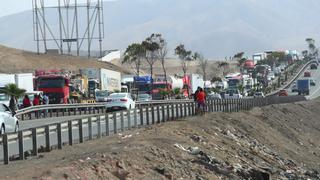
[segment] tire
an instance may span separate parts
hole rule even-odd
[[[15,126],[15,131],[13,132],[18,132],[19,130],[19,123],[17,122]]]
[[[0,129],[0,135],[5,134],[5,128],[3,124],[2,125]]]

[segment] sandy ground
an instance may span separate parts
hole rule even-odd
[[[183,120],[175,121],[134,130],[77,145],[64,147],[63,150],[55,150],[50,153],[42,153],[36,158],[14,162],[7,166],[1,165],[0,170],[0,179],[149,179],[250,179],[262,179],[270,176],[274,179],[320,179],[320,173],[320,123],[319,119],[320,105],[320,100],[292,104],[276,105],[231,114],[221,113],[214,113],[208,114],[204,117],[191,117]]]

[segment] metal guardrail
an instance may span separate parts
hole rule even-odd
[[[30,152],[30,155],[36,156],[41,152],[50,152],[53,148],[62,149],[64,145],[72,145],[75,143],[82,143],[87,140],[97,139],[103,136],[108,136],[134,128],[156,124],[196,115],[196,102],[173,102],[170,104],[165,104],[154,106],[140,107],[139,109],[95,115],[90,117],[50,124],[44,126],[32,128],[14,133],[5,134],[1,136],[3,156],[1,160],[6,164],[13,160],[24,160],[25,158],[26,152]],[[305,96],[292,96],[290,97],[273,97],[250,99],[233,99],[211,100],[207,101],[207,110],[210,112],[237,112],[241,110],[249,110],[255,107],[260,107],[275,104],[298,102],[306,100]]]
[[[317,62],[314,60],[311,61],[307,62],[294,77],[286,84],[279,88],[280,89],[287,89],[293,82],[297,80],[297,79],[301,74],[301,73],[305,71],[305,70],[310,64],[315,63]],[[270,93],[265,96],[273,96],[275,95],[280,91],[278,90],[275,91]]]
[[[101,113],[106,112],[106,102],[102,102],[104,103],[89,103],[67,104],[56,104],[44,105],[34,106],[22,109],[17,111],[16,115],[20,120],[33,119],[43,118],[56,116],[56,117],[68,115],[68,116],[75,115],[90,114]],[[158,105],[163,104],[167,104],[185,102],[192,102],[192,100],[178,100],[174,99],[176,100],[164,100],[166,101],[160,100],[146,101],[140,102],[138,101],[135,103],[137,107],[146,106]]]

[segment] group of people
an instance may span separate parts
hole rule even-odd
[[[23,108],[25,108],[29,107],[33,105],[34,106],[41,105],[45,105],[49,104],[49,99],[47,95],[39,95],[35,94],[31,105],[31,101],[28,95],[25,95],[24,99],[23,100]]]
[[[196,103],[197,101],[198,106],[197,108],[197,112],[201,114],[204,114],[206,110],[206,95],[204,90],[202,89],[204,88],[198,87],[194,95],[194,99]]]

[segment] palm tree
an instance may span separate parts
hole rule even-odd
[[[7,84],[4,88],[0,90],[0,92],[1,92],[9,96],[10,96],[10,100],[9,107],[13,113],[15,113],[17,109],[17,100],[18,98],[23,96],[26,91],[25,89],[21,89],[15,84]]]

